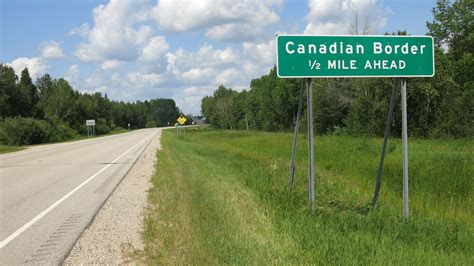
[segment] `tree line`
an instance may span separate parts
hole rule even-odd
[[[173,99],[156,99],[132,102],[112,101],[105,95],[99,92],[92,94],[77,92],[64,78],[54,79],[48,74],[39,77],[34,85],[27,68],[22,71],[19,80],[12,67],[0,63],[0,143],[15,145],[33,144],[51,142],[62,141],[86,134],[87,130],[85,123],[85,119],[95,119],[96,123],[95,130],[97,134],[106,134],[114,130],[166,126],[174,123],[180,112]]]
[[[427,23],[428,35],[433,36],[435,44],[435,76],[431,78],[408,78],[407,83],[408,129],[409,135],[421,137],[474,137],[474,2],[461,0],[451,4],[446,0],[440,0],[433,9],[434,21]],[[267,74],[251,81],[249,90],[238,92],[222,85],[210,96],[203,98],[201,105],[201,111],[209,123],[218,128],[275,131],[292,131],[295,125],[300,89],[303,83],[303,79],[281,79],[277,77],[275,67]],[[385,128],[393,79],[387,78],[359,78],[355,79],[339,78],[313,79],[314,115],[315,132],[319,134],[334,133],[362,134],[382,136]],[[400,100],[396,100],[391,134],[401,135],[401,107]],[[303,125],[308,121],[304,112],[302,117]],[[391,34],[406,35],[406,30]],[[400,90],[396,98],[400,99]]]

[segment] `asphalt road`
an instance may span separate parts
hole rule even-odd
[[[125,175],[159,129],[145,129],[122,134],[66,143],[37,146],[23,151],[0,155],[0,265],[39,264],[61,264],[73,245],[111,193]]]

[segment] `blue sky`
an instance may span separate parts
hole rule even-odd
[[[414,1],[404,0],[199,0],[1,0],[1,29],[0,62],[11,65],[18,74],[26,65],[34,79],[48,72],[55,78],[65,77],[75,89],[85,92],[101,92],[116,100],[132,101],[163,97],[175,99],[179,107],[186,113],[199,114],[201,97],[209,95],[221,84],[238,90],[247,89],[252,79],[268,73],[275,61],[274,40],[275,33],[350,34],[356,13],[362,26],[366,20],[370,34],[381,34],[388,31],[405,30],[414,35],[426,35],[426,21],[432,21],[431,9],[435,6],[435,1],[423,0]]]

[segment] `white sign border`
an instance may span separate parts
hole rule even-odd
[[[434,40],[432,36],[426,35],[323,35],[301,34],[277,34],[275,42],[276,60],[276,70],[278,78],[386,78],[401,77],[399,78],[408,77],[433,77],[435,74],[435,60],[434,56],[435,52],[434,47]],[[280,76],[279,72],[278,53],[278,38],[281,36],[307,37],[387,37],[394,38],[392,37],[402,38],[411,37],[420,38],[424,38],[428,37],[431,38],[432,46],[433,65],[433,70],[431,75],[406,75],[402,76],[394,75],[378,75],[362,76],[358,75],[354,76],[350,75],[338,76]]]

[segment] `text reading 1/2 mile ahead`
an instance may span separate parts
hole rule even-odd
[[[434,75],[434,56],[433,39],[428,36],[322,36],[300,35],[278,35],[276,40],[277,56],[277,73],[279,77],[287,78],[300,77],[430,77]]]

